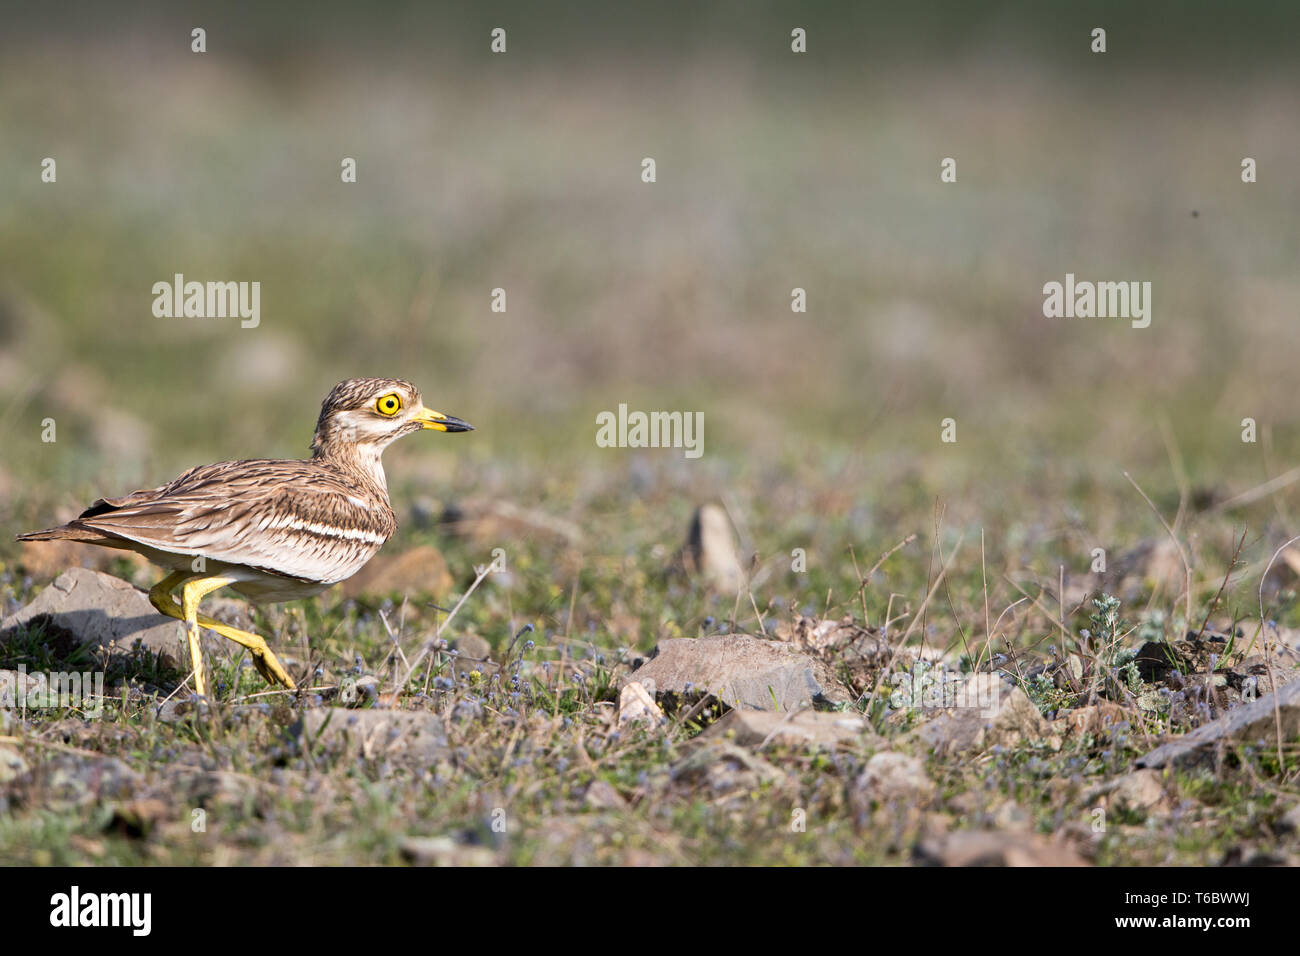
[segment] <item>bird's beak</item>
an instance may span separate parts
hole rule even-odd
[[[460,419],[437,412],[422,406],[419,411],[413,416],[413,420],[419,423],[423,429],[436,430],[446,432],[462,432],[474,430],[474,426]]]

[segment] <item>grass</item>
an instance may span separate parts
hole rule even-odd
[[[807,577],[775,571],[739,605],[664,572],[663,546],[578,556],[549,538],[522,538],[511,547],[508,578],[488,574],[443,628],[459,593],[392,600],[323,598],[254,612],[255,625],[299,668],[304,635],[310,636],[310,689],[298,700],[268,691],[246,661],[219,655],[211,661],[216,697],[211,711],[196,711],[172,690],[183,675],[148,670],[112,674],[103,719],[88,722],[56,709],[29,714],[18,744],[40,791],[41,769],[73,754],[115,757],[141,776],[132,792],[158,795],[166,811],[141,830],[121,827],[119,799],[92,800],[93,813],[52,807],[30,793],[11,793],[11,811],[0,827],[0,858],[7,862],[214,863],[403,861],[404,837],[448,836],[443,858],[498,862],[894,863],[908,860],[912,843],[941,817],[952,827],[991,826],[1008,800],[1023,808],[1035,832],[1060,834],[1102,864],[1216,863],[1242,847],[1292,845],[1273,830],[1297,770],[1293,743],[1278,766],[1274,744],[1239,748],[1223,765],[1164,777],[1169,812],[1114,811],[1101,835],[1089,829],[1095,785],[1118,777],[1170,727],[1169,714],[1140,709],[1119,645],[1133,647],[1139,635],[1116,599],[1100,598],[1064,618],[1072,640],[1063,642],[1051,589],[1001,614],[1021,597],[1003,570],[1054,556],[1052,535],[1004,548],[1001,535],[985,534],[985,558],[959,551],[940,588],[923,537],[890,555],[859,595],[847,547],[812,549]],[[875,721],[887,738],[831,754],[768,746],[758,759],[776,770],[772,779],[722,760],[696,776],[685,773],[708,715],[655,730],[621,730],[614,722],[617,680],[662,636],[759,629],[755,607],[771,626],[800,611],[835,619],[849,614],[879,624],[891,613],[895,640],[917,619],[910,642],[960,657],[983,643],[985,587],[996,627],[981,667],[999,659],[1013,673],[1035,673],[1022,684],[1051,717],[1096,698],[1113,700],[1127,716],[1110,729],[961,759],[928,756],[900,736],[915,721]],[[292,731],[300,706],[341,706],[339,687],[371,674],[400,708],[443,715],[448,749],[427,762],[377,759],[314,744]],[[887,745],[918,753],[943,795],[923,813],[902,805],[864,806],[854,784],[871,752]],[[407,532],[406,544],[437,541],[468,592],[485,545],[432,532]],[[1258,582],[1235,578],[1222,596],[1209,573],[1192,598],[1198,617],[1219,602],[1240,618]],[[4,647],[0,668],[68,666],[36,632]],[[591,529],[602,541],[636,541],[647,536],[641,509],[632,508]],[[483,636],[493,647],[492,664],[463,667],[445,643],[469,632]],[[1175,586],[1153,595],[1166,622],[1186,607]],[[797,532],[760,512],[748,522],[794,541]],[[619,795],[613,808],[586,798],[598,779]],[[36,592],[7,572],[8,597],[21,602]],[[191,814],[206,810],[208,831],[191,831]],[[857,686],[869,689],[875,674],[849,671]],[[795,808],[807,814],[804,832],[790,830]],[[159,717],[159,704],[168,696],[181,710]],[[1084,659],[1078,675],[1063,663],[1076,654]],[[233,779],[209,794],[213,774]],[[374,706],[365,694],[356,694],[352,707]],[[1146,505],[1131,502],[1138,522]]]

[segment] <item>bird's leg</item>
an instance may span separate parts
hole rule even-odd
[[[293,690],[296,686],[263,638],[256,634],[238,629],[200,613],[195,613],[197,623],[249,649],[255,667],[268,683],[279,683]],[[171,592],[175,587],[195,575],[184,572],[176,572],[164,579],[149,592],[151,602],[155,608],[165,615],[188,622],[183,609]],[[215,590],[222,585],[216,585],[208,590]]]
[[[256,634],[240,630],[224,624],[204,615],[199,615],[198,619],[200,624],[241,645],[250,651],[254,665],[267,682],[273,684],[277,682],[291,690],[296,689],[296,685],[280,663],[264,639]]]
[[[151,604],[161,613],[179,620],[183,620],[178,604],[171,592],[184,581],[195,575],[188,572],[176,571],[166,576],[147,593]]]
[[[171,592],[178,586],[196,576],[189,572],[175,571],[165,577],[149,590],[148,596],[152,605],[161,613],[181,621],[185,620],[181,607]],[[194,669],[197,694],[204,694],[202,666],[198,653],[197,635],[191,635],[189,646],[192,665]]]
[[[234,579],[216,576],[194,578],[185,582],[181,588],[181,608],[185,622],[188,626],[188,640],[195,681],[195,692],[201,696],[207,696],[206,683],[201,654],[199,636],[198,605],[207,594],[233,583]]]

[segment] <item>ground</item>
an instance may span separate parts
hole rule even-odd
[[[107,701],[98,720],[59,707],[10,717],[4,747],[23,764],[5,784],[0,853],[6,862],[311,863],[373,862],[888,863],[916,861],[952,831],[991,830],[1005,841],[1039,833],[1043,852],[1105,864],[1219,863],[1241,858],[1290,859],[1300,848],[1284,817],[1295,805],[1296,743],[1267,739],[1234,743],[1207,764],[1134,774],[1135,761],[1169,735],[1209,721],[1241,698],[1239,664],[1262,653],[1266,634],[1248,634],[1258,579],[1239,570],[1270,553],[1243,554],[1222,595],[1234,524],[1221,521],[1225,564],[1194,573],[1193,632],[1210,616],[1203,642],[1216,659],[1190,660],[1181,574],[1150,564],[1107,582],[1132,602],[1095,604],[1092,591],[1060,615],[1050,538],[1035,541],[1026,529],[1014,557],[993,534],[967,543],[937,515],[928,534],[895,526],[889,539],[854,541],[849,520],[811,538],[783,505],[810,485],[765,485],[748,527],[778,527],[740,598],[717,594],[674,559],[688,524],[667,469],[648,468],[635,502],[610,508],[611,488],[591,488],[565,512],[582,531],[577,543],[517,508],[506,526],[486,507],[456,509],[456,523],[410,527],[390,552],[421,554],[422,564],[353,599],[335,592],[301,605],[255,610],[230,601],[221,612],[249,617],[306,681],[300,697],[271,691],[231,645],[212,654],[216,691],[209,707],[191,701],[182,672],[131,658],[109,669]],[[725,708],[701,696],[663,697],[664,723],[619,725],[619,686],[661,639],[738,632],[816,646],[854,697],[822,708],[864,716],[873,729],[819,748],[783,739],[738,746],[702,733]],[[911,674],[918,653],[960,676],[972,668],[1007,673],[1044,717],[1031,734],[996,734],[949,753],[911,732],[936,718],[924,685],[891,700],[896,684],[881,677],[900,645],[894,671]],[[27,633],[0,649],[0,668],[37,672],[78,667],[49,635]],[[348,716],[391,709],[437,718],[391,743],[383,724],[347,725]],[[1184,656],[1182,674],[1158,659],[1140,677],[1114,649],[1136,650],[1150,641]],[[1266,613],[1290,621],[1295,575],[1284,563],[1269,575],[1292,583],[1268,593]],[[4,574],[11,608],[42,587],[12,564]],[[865,772],[873,755],[906,754],[921,763],[890,771],[883,783]],[[454,570],[445,589],[430,594],[409,575],[435,577],[434,543]],[[496,540],[514,541],[504,572],[479,575]],[[792,572],[786,544],[808,541],[807,572]],[[147,584],[151,572],[111,557],[112,569]],[[1284,649],[1274,658],[1280,675],[1295,661]],[[618,554],[593,542],[627,542]],[[1292,641],[1285,622],[1269,632]],[[1225,640],[1235,616],[1242,636]],[[1135,513],[1149,510],[1134,491]]]

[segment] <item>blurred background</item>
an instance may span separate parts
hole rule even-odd
[[[928,530],[937,499],[954,523],[997,530],[1006,544],[1039,526],[1050,553],[1087,564],[1087,540],[1149,537],[1160,525],[1121,474],[1130,471],[1168,514],[1192,492],[1206,508],[1300,464],[1293,371],[1300,295],[1297,159],[1300,155],[1299,10],[1293,3],[659,3],[634,9],[533,0],[519,3],[227,4],[5,4],[0,47],[0,528],[44,527],[95,496],[159,483],[200,461],[305,455],[321,398],[338,379],[366,374],[412,379],[431,406],[474,422],[474,435],[404,441],[386,457],[394,498],[498,496],[570,521],[598,540],[587,553],[675,542],[696,502],[724,497],[752,550],[771,555],[805,540],[877,554],[908,530]],[[703,411],[705,456],[597,448],[595,414],[625,402],[634,409]],[[1151,281],[1154,321],[1141,331],[1118,319],[1045,319],[1042,286],[1070,272],[1082,279]],[[261,325],[243,330],[236,319],[154,318],[151,286],[173,277],[261,282]],[[1255,503],[1253,536],[1289,530],[1294,485]],[[1081,530],[1073,558],[1052,534],[1068,523]],[[942,418],[957,419],[957,444],[938,441]],[[490,53],[491,28],[507,29],[507,53]],[[1106,28],[1108,53],[1089,52],[1094,26]],[[957,159],[957,183],[940,183],[942,158]],[[791,313],[791,288],[807,289],[807,313]],[[601,540],[603,519],[639,530]],[[40,181],[42,158],[57,159],[57,184]],[[357,159],[357,183],[340,182],[342,158]],[[1260,441],[1243,445],[1241,420],[1257,420]],[[792,28],[806,29],[808,53],[790,52]],[[1258,161],[1258,184],[1240,181],[1245,156]],[[207,53],[190,52],[193,27],[206,29]],[[656,159],[657,183],[641,182],[642,157]],[[57,442],[40,440],[45,417],[57,420]],[[490,310],[495,287],[508,294],[505,314]]]

